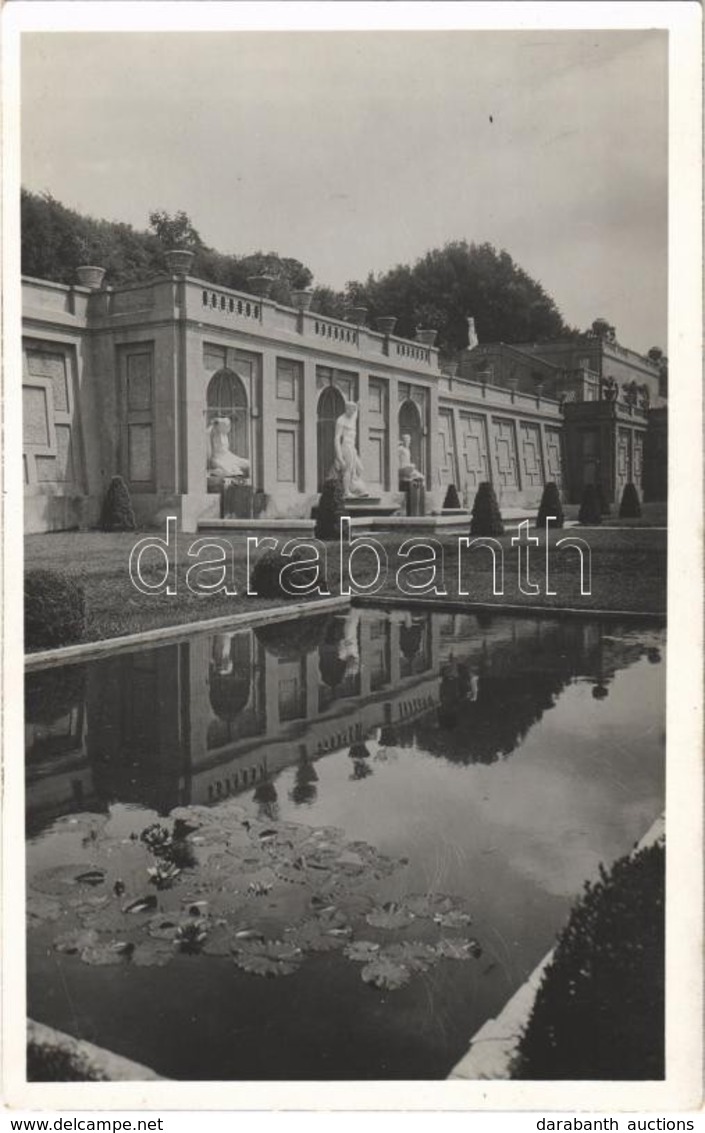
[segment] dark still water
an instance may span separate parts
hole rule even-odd
[[[147,1064],[165,1076],[193,1080],[442,1078],[448,1074],[478,1028],[501,1009],[553,943],[586,879],[632,847],[664,808],[665,633],[635,623],[354,610],[187,640],[27,675],[28,999],[29,1016]]]

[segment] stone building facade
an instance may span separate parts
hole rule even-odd
[[[601,476],[612,499],[629,478],[642,490],[643,461],[651,411],[644,398],[604,400],[605,361],[576,368],[552,343],[539,348],[487,346],[469,348],[457,374],[441,370],[437,348],[425,341],[407,340],[356,322],[324,317],[306,308],[305,296],[297,309],[178,274],[113,289],[67,286],[36,279],[23,279],[23,408],[25,519],[28,533],[94,526],[108,482],[117,473],[128,482],[138,523],[163,527],[166,515],[177,515],[185,532],[221,515],[221,487],[209,474],[209,427],[216,418],[228,418],[230,450],[249,464],[242,518],[307,519],[333,462],[335,423],[349,400],[359,405],[357,442],[368,492],[388,507],[403,503],[398,474],[400,437],[409,436],[412,461],[425,480],[427,512],[440,512],[448,485],[455,483],[464,506],[471,506],[479,482],[492,480],[503,507],[534,510],[546,481],[557,481],[566,499],[579,498],[583,482]],[[626,371],[650,381],[647,359]],[[510,358],[523,363],[521,374],[509,373]],[[661,410],[660,438],[665,438],[664,414]]]

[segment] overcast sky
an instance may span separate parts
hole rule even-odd
[[[45,191],[85,213],[146,227],[151,208],[185,209],[206,242],[225,252],[274,251],[299,258],[313,270],[316,282],[336,286],[414,259],[449,240],[492,241],[545,286],[570,324],[584,328],[599,314],[616,324],[619,340],[638,349],[666,344],[667,254],[667,34],[661,31],[456,32],[58,33],[24,35],[22,58],[22,182],[33,191]]]

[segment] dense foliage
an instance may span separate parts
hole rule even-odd
[[[564,516],[558,488],[555,482],[548,482],[544,487],[537,517],[537,528],[545,528],[547,517],[554,517],[549,522],[549,528],[562,528],[564,524]]]
[[[495,492],[491,483],[486,481],[480,483],[472,508],[470,528],[470,535],[474,537],[483,536],[496,536],[504,534],[504,525]]]
[[[25,647],[26,651],[61,647],[81,640],[85,630],[85,601],[83,587],[68,575],[44,569],[26,571],[24,581],[24,617]]]
[[[601,866],[599,881],[587,886],[556,946],[554,956],[545,973],[521,1043],[515,1077],[545,1080],[658,1080],[664,1077],[664,1025],[665,848],[659,843],[617,861],[609,873]]]
[[[279,257],[275,252],[257,252],[245,257],[223,254],[205,244],[185,213],[179,212],[172,217],[162,210],[153,210],[150,216],[152,231],[139,231],[127,224],[86,217],[62,204],[47,194],[38,195],[22,189],[21,202],[21,258],[23,274],[64,283],[75,282],[76,267],[90,262],[106,268],[106,285],[128,284],[145,280],[166,271],[164,252],[171,247],[187,247],[195,253],[190,274],[216,284],[247,291],[248,277],[260,274],[272,274],[277,278],[270,297],[279,302],[289,303],[291,289],[308,287],[313,278],[310,270],[296,259]]]
[[[99,523],[100,529],[104,531],[130,531],[135,530],[136,524],[128,487],[123,478],[118,475],[111,479],[103,504]]]
[[[638,492],[634,483],[630,481],[625,486],[619,510],[619,518],[639,518],[642,513]]]
[[[322,285],[313,290],[313,308],[321,313],[343,318],[351,304],[368,307],[370,326],[378,316],[397,316],[396,334],[412,338],[418,327],[438,330],[437,343],[444,357],[453,358],[468,344],[467,317],[474,316],[480,341],[538,341],[571,334],[549,294],[504,252],[487,243],[478,244],[457,240],[432,250],[411,265],[400,265],[362,282],[351,280],[341,292]],[[215,284],[247,291],[248,276],[267,274],[275,276],[271,299],[289,305],[292,290],[308,288],[314,279],[311,270],[298,260],[260,251],[244,256],[222,253],[205,244],[189,217],[182,211],[171,216],[160,208],[150,211],[150,231],[139,231],[127,224],[86,217],[55,200],[51,195],[21,190],[22,270],[25,275],[67,283],[74,282],[76,266],[90,262],[106,268],[106,286],[138,282],[165,271],[164,251],[170,247],[187,247],[195,253],[190,274]]]
[[[320,311],[339,316],[347,302],[367,306],[371,323],[379,316],[395,315],[398,320],[395,334],[412,338],[417,327],[434,328],[438,333],[437,343],[443,355],[452,358],[468,344],[467,317],[474,316],[479,341],[540,341],[570,334],[554,302],[541,286],[516,264],[506,250],[498,251],[490,243],[476,244],[458,240],[432,250],[411,265],[400,265],[377,276],[369,275],[365,283],[349,282],[343,295],[320,288],[315,294]]]

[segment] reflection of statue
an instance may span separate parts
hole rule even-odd
[[[338,645],[338,659],[346,663],[346,673],[356,674],[359,670],[360,664],[358,633],[360,614],[359,610],[351,609],[345,618],[341,640]]]
[[[618,385],[615,379],[611,377],[602,380],[602,387],[604,399],[609,402],[613,402],[617,400],[619,389]]]
[[[233,453],[230,448],[230,438],[231,422],[229,417],[219,417],[214,419],[208,431],[209,436],[208,455],[208,469],[210,474],[217,478],[245,477],[249,475],[250,467],[249,461]]]
[[[335,450],[334,472],[341,475],[344,496],[367,496],[368,492],[362,478],[363,470],[362,463],[356,448],[356,439],[358,406],[353,402],[347,401],[345,405],[345,411],[336,419],[334,440]]]
[[[222,634],[216,634],[213,639],[212,654],[212,666],[214,671],[219,675],[227,675],[233,671],[233,663],[231,653],[232,639],[234,635],[230,633],[224,633]]]
[[[412,459],[410,446],[412,437],[408,434],[403,434],[398,447],[399,475],[400,481],[406,481],[423,479],[423,475],[416,467]]]

